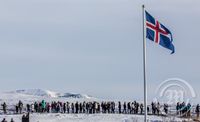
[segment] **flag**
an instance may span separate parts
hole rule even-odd
[[[175,51],[174,45],[172,44],[173,38],[171,33],[168,29],[152,16],[146,11],[145,10],[146,20],[146,38],[147,38],[152,41],[172,51],[171,53],[172,55]]]

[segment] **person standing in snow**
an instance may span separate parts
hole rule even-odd
[[[115,102],[112,102],[111,107],[112,105],[111,109],[112,113],[115,113]]]
[[[29,122],[29,113],[25,114],[22,116],[22,122]]]
[[[61,104],[58,102],[56,107],[56,111],[57,113],[61,111]]]
[[[119,100],[118,105],[118,111],[120,115],[121,113],[121,102]]]
[[[86,105],[85,100],[82,105],[83,109],[82,107],[83,110],[83,113],[86,113]]]
[[[97,110],[99,114],[100,112],[100,103],[98,103],[98,110]]]
[[[14,122],[13,118],[12,117],[10,122]]]
[[[178,101],[176,107],[177,115],[181,114],[180,113],[180,105]]]
[[[164,104],[164,110],[165,114],[168,114],[168,104]]]
[[[158,115],[160,115],[160,103],[158,101],[156,109]]]
[[[74,112],[74,103],[71,103],[71,108],[73,114]]]
[[[79,103],[79,113],[82,113],[83,109],[82,103]]]
[[[134,103],[134,114],[137,114],[139,109],[139,102],[138,104],[135,100]]]
[[[196,109],[195,111],[197,115],[197,119],[199,119],[200,108],[199,104],[197,104]]]
[[[124,107],[123,112],[125,115],[126,113],[126,102],[124,102],[123,109]]]
[[[63,108],[63,113],[66,113],[66,103],[64,101]]]
[[[16,105],[15,106],[16,114],[18,114],[19,110],[18,104]]]
[[[190,103],[188,103],[186,109],[186,115],[187,113],[186,117],[191,117],[191,111],[192,107]]]
[[[34,108],[35,112],[38,112],[38,103],[36,101],[34,104]]]
[[[31,111],[33,114],[34,110],[34,104],[31,104]]]
[[[20,114],[22,113],[23,106],[23,102],[22,104],[21,99],[18,104],[18,106]]]
[[[96,110],[96,102],[91,103],[92,105],[92,113],[94,114]]]
[[[66,103],[67,113],[71,112],[70,111],[70,107],[69,102]]]
[[[46,104],[46,103],[43,99],[41,104],[42,106],[41,105],[42,108],[42,112],[45,112]]]
[[[75,104],[75,112],[77,115],[78,111],[79,105],[77,101]]]
[[[151,112],[150,111],[150,109],[148,105],[147,107],[147,113]]]
[[[50,103],[47,103],[46,107],[47,105],[46,109],[48,110],[46,110],[48,114],[51,110],[51,106]]]
[[[27,112],[30,112],[30,104],[25,105],[27,106]]]
[[[2,104],[4,114],[6,114],[7,113],[6,108],[7,110],[7,106],[5,102]]]
[[[75,105],[75,110],[76,108],[75,113],[78,114],[78,107],[79,109],[78,105],[79,107],[78,102],[76,102]]]
[[[127,113],[130,114],[131,112],[131,103],[129,101],[127,104]]]
[[[143,112],[143,104],[140,104],[140,114],[144,113]]]
[[[152,114],[155,115],[156,111],[156,107],[154,102],[152,102],[151,105],[152,110]]]
[[[4,119],[0,122],[7,122],[5,118],[2,118]]]

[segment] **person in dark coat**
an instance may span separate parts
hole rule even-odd
[[[20,114],[22,113],[23,105],[24,104],[20,101],[19,100],[18,106]]]
[[[123,112],[124,113],[126,114],[126,102],[124,102],[123,109],[124,107]]]
[[[2,118],[4,119],[0,122],[7,122],[5,118]]]
[[[74,103],[71,103],[71,108],[73,114],[74,112]]]
[[[164,108],[165,114],[168,114],[168,104],[164,104]]]
[[[143,112],[143,104],[140,104],[140,114],[144,113]]]
[[[118,105],[118,109],[120,115],[121,113],[121,102],[119,100]]]
[[[64,103],[63,106],[63,113],[66,113],[66,103]]]
[[[22,116],[22,122],[29,122],[29,113],[27,113],[27,114]]]
[[[68,114],[70,111],[70,106],[68,101],[66,105],[67,111]]]
[[[13,118],[12,117],[10,122],[14,122]]]
[[[19,110],[19,109],[18,105],[15,106],[16,114],[18,114]]]
[[[79,105],[77,101],[75,104],[75,113],[77,114],[78,113]]]
[[[7,106],[5,102],[2,104],[4,114],[6,114],[7,113],[6,108],[7,110]]]
[[[197,119],[199,119],[200,107],[198,103],[195,110],[195,111],[197,115]]]
[[[27,106],[27,112],[30,112],[30,104],[25,105]]]

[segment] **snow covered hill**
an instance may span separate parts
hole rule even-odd
[[[61,93],[48,90],[36,89],[27,89],[25,90],[20,90],[5,92],[1,92],[0,95],[0,103],[3,102],[7,102],[7,104],[13,105],[17,103],[20,100],[24,102],[25,103],[32,103],[32,102],[44,100],[49,101],[92,101],[97,100],[97,99],[88,95],[83,94],[69,93]]]
[[[58,97],[59,93],[48,90],[36,89],[28,89],[26,90],[19,90],[8,92],[6,93],[12,93],[21,94],[28,95],[37,96],[46,97],[50,97],[54,98]]]
[[[61,93],[48,90],[36,89],[28,89],[26,90],[19,90],[8,92],[4,92],[8,94],[10,93],[13,94],[14,92],[14,94],[29,95],[40,97],[44,97],[55,98],[85,98],[89,99],[93,97],[84,94],[68,93]]]

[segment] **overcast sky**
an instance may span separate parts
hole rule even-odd
[[[125,99],[133,99],[140,100],[143,98],[142,45],[142,10],[141,5],[145,3],[147,11],[157,18],[162,23],[172,31],[174,39],[174,43],[176,50],[175,54],[170,55],[170,51],[147,40],[147,75],[149,99],[154,95],[155,90],[162,81],[171,78],[177,77],[188,81],[195,90],[199,98],[200,74],[199,68],[200,56],[200,40],[199,36],[200,20],[200,0],[151,0],[147,1],[135,0],[28,0],[1,0],[0,5],[0,91],[8,91],[18,89],[40,88],[63,92],[68,92],[85,93],[100,98]]]

